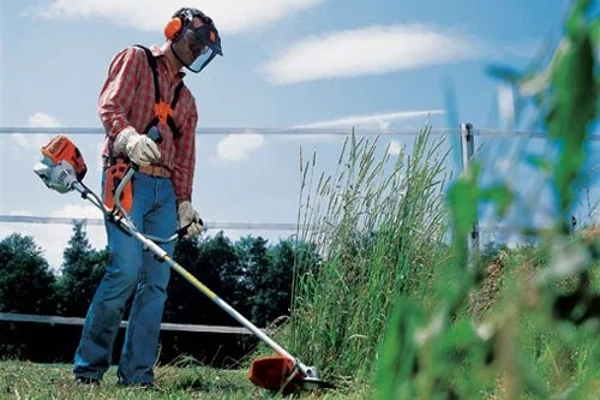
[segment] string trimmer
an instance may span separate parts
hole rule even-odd
[[[313,366],[307,366],[300,361],[253,324],[169,256],[157,243],[164,243],[182,238],[187,227],[181,229],[168,238],[161,238],[145,235],[137,229],[121,203],[123,190],[138,168],[134,163],[130,163],[114,193],[114,204],[108,206],[89,188],[82,182],[87,171],[87,167],[81,153],[69,138],[64,135],[57,135],[46,145],[41,148],[43,157],[34,167],[34,171],[43,181],[47,187],[61,193],[76,191],[98,208],[109,221],[116,224],[127,233],[138,239],[146,251],[150,251],[159,260],[166,263],[217,305],[240,323],[277,353],[277,355],[262,357],[252,361],[249,376],[250,381],[261,388],[282,393],[289,393],[302,389],[332,388],[332,385],[323,381],[317,368]],[[156,140],[152,135],[159,131],[153,131],[148,135]]]

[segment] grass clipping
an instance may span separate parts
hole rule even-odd
[[[302,185],[299,221],[304,228],[299,235],[300,239],[314,244],[322,259],[310,268],[295,268],[299,272],[294,281],[291,341],[295,352],[320,369],[323,374],[340,379],[370,381],[380,341],[393,306],[400,293],[417,295],[427,290],[433,272],[432,267],[439,254],[444,229],[443,220],[444,161],[447,155],[440,152],[444,139],[440,137],[433,138],[429,127],[421,130],[414,141],[411,154],[391,155],[386,146],[380,145],[378,136],[358,138],[353,134],[344,141],[336,171],[332,175],[316,174],[316,154],[306,163],[301,163]]]

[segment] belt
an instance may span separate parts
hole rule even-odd
[[[167,168],[160,166],[148,165],[144,165],[142,166],[138,166],[138,171],[144,174],[145,174],[157,177],[169,178],[171,177],[171,173]]]
[[[148,165],[138,166],[137,170],[141,173],[157,177],[170,178],[172,174],[170,170],[164,167],[160,166]],[[103,167],[108,168],[109,166],[108,159],[104,157],[103,162]]]

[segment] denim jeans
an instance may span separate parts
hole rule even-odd
[[[113,346],[128,299],[134,294],[117,371],[120,384],[142,384],[153,383],[154,377],[153,368],[157,355],[160,328],[170,275],[169,265],[156,260],[150,252],[144,250],[139,240],[124,233],[113,222],[105,221],[108,242],[109,260],[107,270],[95,293],[88,310],[80,341],[75,355],[73,371],[74,376],[101,379],[111,364]],[[170,179],[155,177],[136,172],[132,179],[133,200],[130,215],[133,222],[140,232],[159,237],[170,237],[177,229],[176,195]],[[169,255],[173,254],[175,242],[160,245]],[[102,179],[102,196],[104,200],[104,173]]]

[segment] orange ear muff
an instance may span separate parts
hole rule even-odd
[[[165,37],[170,40],[174,39],[181,30],[182,26],[182,22],[181,18],[177,17],[175,17],[170,20],[165,26],[164,31]]]

